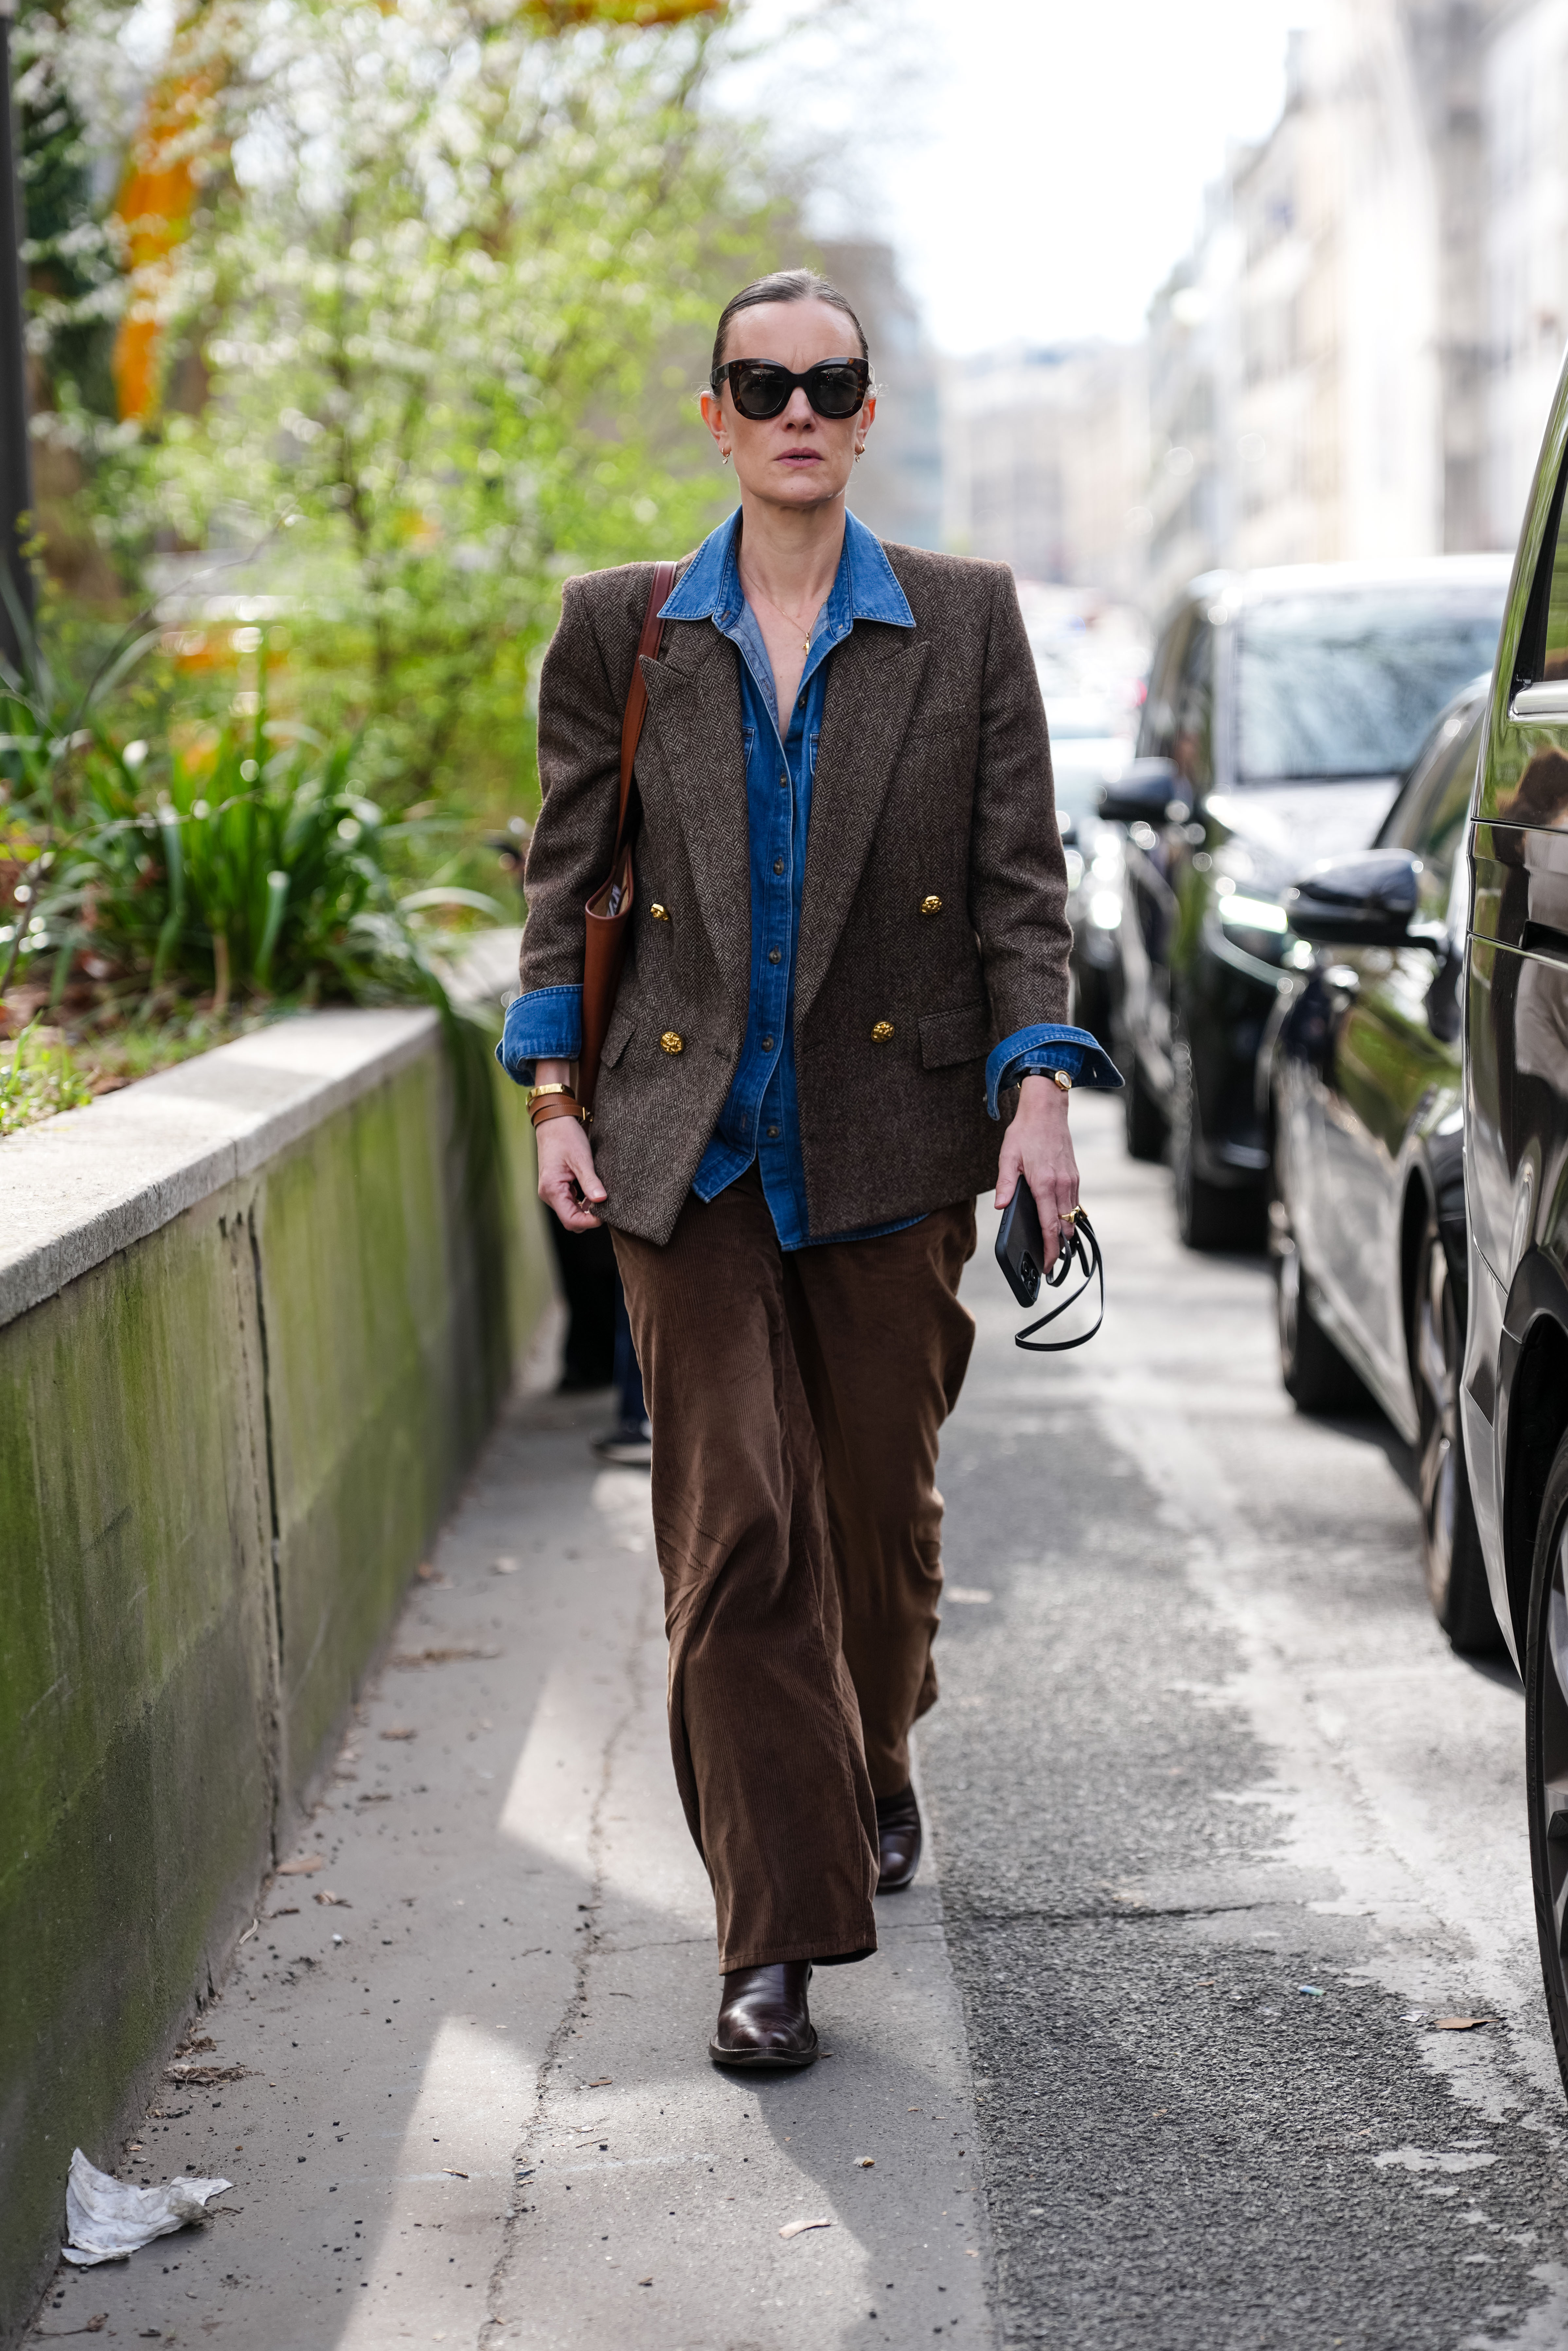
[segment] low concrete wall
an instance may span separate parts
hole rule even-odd
[[[464,1021],[448,1037],[431,1012],[323,1013],[280,1024],[0,1144],[0,2341],[17,2333],[55,2257],[71,2147],[112,2160],[117,2126],[153,2084],[182,2024],[220,1971],[431,1535],[487,1427],[550,1291],[549,1249],[533,1192],[533,1148],[517,1092],[494,1071],[483,1033]]]

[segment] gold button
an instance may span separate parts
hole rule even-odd
[[[650,905],[649,912],[651,919],[668,923],[671,918],[667,909],[660,904],[655,902]]]
[[[666,1054],[679,1055],[684,1050],[684,1040],[679,1033],[670,1030],[662,1034],[659,1040],[661,1049]]]
[[[880,1020],[874,1025],[871,1033],[872,1041],[880,1043],[890,1040],[895,1034],[893,1023],[884,1020]]]
[[[919,909],[920,914],[924,915],[934,915],[941,911],[942,903],[939,895],[929,894],[922,900]]]

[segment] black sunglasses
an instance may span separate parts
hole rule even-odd
[[[767,421],[784,413],[796,386],[804,389],[812,410],[825,418],[846,419],[858,413],[870,390],[871,371],[867,361],[858,359],[833,359],[817,363],[802,373],[794,373],[780,364],[758,360],[741,360],[722,364],[713,371],[710,386],[716,396],[727,377],[737,413],[751,421]]]

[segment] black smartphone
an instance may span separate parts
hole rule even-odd
[[[996,1259],[1019,1304],[1027,1308],[1036,1303],[1044,1277],[1044,1257],[1042,1229],[1035,1203],[1025,1181],[1020,1176],[998,1232],[995,1247]]]

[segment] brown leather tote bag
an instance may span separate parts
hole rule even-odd
[[[608,876],[587,903],[581,1044],[576,1097],[585,1110],[592,1109],[599,1065],[627,954],[634,892],[633,864],[628,822],[634,763],[648,702],[641,659],[658,657],[664,632],[658,614],[672,590],[679,569],[678,563],[664,560],[655,567],[624,712],[621,736],[618,826]]]

